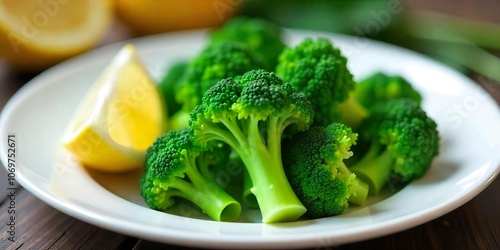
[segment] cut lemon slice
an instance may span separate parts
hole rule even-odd
[[[0,57],[4,56],[12,66],[27,70],[38,70],[43,69],[69,57],[87,50],[97,45],[104,37],[113,19],[113,6],[111,0],[80,0],[76,1],[60,0],[22,0],[0,0]]]
[[[89,167],[108,172],[124,172],[142,166],[147,148],[152,145],[155,139],[166,131],[166,108],[156,84],[152,79],[142,64],[133,45],[128,45],[123,47],[93,85],[83,100],[71,121],[63,137],[63,145],[83,164]]]

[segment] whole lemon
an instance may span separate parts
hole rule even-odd
[[[123,22],[137,33],[141,35],[188,29],[205,28],[217,26],[221,24],[233,16],[243,4],[243,0],[116,0],[116,10],[118,15]]]

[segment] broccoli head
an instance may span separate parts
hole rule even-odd
[[[156,210],[164,211],[173,206],[177,202],[176,198],[182,198],[191,202],[201,208],[204,213],[214,220],[219,221],[233,221],[237,219],[241,212],[241,205],[229,195],[209,176],[203,175],[200,171],[200,167],[205,168],[210,164],[216,164],[223,159],[220,152],[216,152],[221,148],[214,147],[209,150],[204,150],[192,144],[191,133],[186,129],[180,130],[172,130],[166,134],[159,137],[147,151],[145,163],[145,169],[140,181],[140,193],[144,198],[148,206]]]
[[[270,71],[274,70],[279,55],[285,47],[285,45],[282,40],[282,33],[280,28],[273,23],[266,20],[240,16],[231,20],[222,27],[213,31],[211,35],[211,43],[218,43],[228,41],[237,42],[243,44],[251,51],[265,62],[265,66],[262,68]]]
[[[253,185],[251,192],[256,196],[264,223],[292,221],[300,217],[306,210],[294,193],[287,180],[281,159],[281,145],[282,135],[287,128],[291,128],[291,131],[303,131],[308,129],[313,120],[313,111],[311,105],[304,95],[295,91],[289,84],[284,83],[276,74],[262,70],[253,70],[239,77],[224,79],[209,89],[203,97],[202,104],[196,107],[191,113],[190,127],[193,133],[194,142],[203,147],[211,147],[222,141],[226,143],[239,155],[247,170]]]
[[[373,108],[370,117],[363,121],[359,131],[364,140],[368,142],[370,146],[365,154],[361,158],[359,162],[353,165],[350,169],[361,179],[369,184],[371,193],[376,194],[388,183],[398,183],[405,184],[424,175],[429,168],[434,157],[438,154],[439,142],[439,135],[435,121],[428,116],[418,103],[412,100],[403,98],[380,103]]]
[[[326,127],[314,127],[283,142],[283,161],[286,172],[293,189],[301,201],[307,209],[306,215],[312,218],[326,217],[341,214],[348,208],[349,204],[361,205],[365,202],[368,192],[368,185],[357,178],[344,164],[344,160],[353,155],[350,149],[352,145],[356,143],[358,134],[352,132],[351,128],[343,124],[337,123],[333,123]]]
[[[356,112],[355,116],[364,117],[364,109],[359,105],[355,106],[356,102],[351,101],[347,102],[355,87],[355,83],[352,75],[347,67],[347,59],[342,55],[340,50],[332,45],[329,39],[323,38],[315,39],[307,38],[293,48],[286,48],[279,57],[279,61],[275,71],[284,81],[289,83],[300,92],[304,94],[311,103],[315,112],[314,123],[319,126],[326,126],[331,123],[336,121],[340,121],[344,113],[349,113]],[[344,102],[350,104],[346,107],[340,106]]]
[[[177,102],[181,103],[183,111],[189,112],[201,102],[203,94],[212,86],[219,81],[225,78],[238,76],[243,74],[250,70],[262,68],[263,63],[254,57],[252,53],[244,46],[240,44],[232,42],[222,42],[215,44],[210,44],[195,58],[188,64],[184,75],[180,84],[179,90],[176,95]]]
[[[363,79],[357,84],[355,92],[355,97],[365,108],[369,109],[378,103],[401,98],[406,98],[411,99],[420,104],[422,97],[419,92],[417,92],[407,80],[401,76],[397,75],[389,75],[381,72],[377,72]]]

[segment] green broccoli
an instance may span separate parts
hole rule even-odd
[[[175,198],[182,198],[192,202],[203,210],[211,219],[218,221],[233,221],[237,219],[241,212],[241,205],[223,190],[211,177],[203,175],[199,168],[206,168],[210,165],[215,164],[222,160],[220,152],[216,151],[221,149],[215,146],[211,150],[204,150],[192,144],[191,134],[187,128],[180,130],[172,130],[166,134],[159,137],[147,151],[144,172],[140,181],[140,193],[144,198],[148,206],[156,210],[165,211],[176,203]]]
[[[404,78],[398,75],[389,75],[381,72],[377,72],[359,81],[356,87],[354,96],[365,108],[369,109],[378,103],[400,98],[408,98],[413,100],[420,104],[422,100],[421,94],[415,90],[411,84]]]
[[[213,162],[213,164],[205,164],[205,166],[200,167],[200,171],[203,175],[207,176],[211,176],[221,187],[225,189],[232,194],[237,193],[232,197],[241,196],[241,194],[235,192],[240,192],[240,190],[234,190],[237,189],[241,189],[243,181],[243,175],[244,165],[238,155],[226,144],[221,143],[216,147],[218,148],[217,153],[206,159],[206,162],[210,163]],[[240,186],[236,189],[235,186]]]
[[[244,163],[239,156],[234,150],[230,150],[227,162],[226,164],[218,164],[217,166],[211,167],[209,171],[216,180],[219,185],[224,188],[229,192],[235,197],[237,196],[242,198],[242,202],[250,208],[258,208],[258,204],[254,194],[251,191],[253,185],[248,172],[245,167]]]
[[[215,44],[210,44],[204,48],[201,52],[186,65],[182,76],[176,86],[175,99],[174,103],[180,106],[175,112],[170,114],[169,120],[170,128],[175,130],[178,129],[187,128],[190,117],[190,112],[199,104],[205,91],[220,80],[229,77],[241,75],[250,70],[262,68],[264,63],[258,59],[244,46],[240,44],[232,42],[222,42]]]
[[[439,135],[436,124],[419,105],[418,103],[412,100],[403,98],[380,103],[372,109],[370,117],[362,123],[359,131],[364,140],[370,145],[366,153],[362,155],[360,160],[349,169],[370,186],[370,193],[374,194],[378,194],[383,187],[388,183],[395,183],[405,184],[424,175],[429,168],[432,160],[438,154],[439,140]]]
[[[352,156],[350,149],[352,145],[356,143],[358,134],[352,132],[352,128],[340,123],[333,123],[326,127],[317,126],[295,136],[293,138],[284,140],[283,145],[283,161],[286,173],[294,191],[307,209],[306,215],[311,218],[318,218],[332,216],[341,214],[348,208],[349,204],[363,205],[368,195],[368,185],[357,178],[345,165],[344,160]]]
[[[249,207],[250,208],[257,208],[259,207],[258,202],[255,196],[252,192],[253,184],[250,176],[247,170],[245,169],[244,168],[243,175],[243,189],[242,193],[243,203]]]
[[[228,144],[241,158],[251,178],[253,184],[252,193],[256,196],[262,215],[262,222],[267,223],[293,221],[300,217],[306,210],[294,193],[285,175],[281,158],[281,145],[282,135],[287,128],[291,131],[303,131],[308,129],[313,120],[313,111],[310,103],[303,94],[296,92],[291,85],[284,83],[276,74],[262,70],[253,70],[239,77],[224,79],[209,89],[203,97],[202,104],[196,107],[191,113],[190,128],[192,129],[194,142],[203,147],[210,147],[216,145],[222,141]]]
[[[224,78],[233,77],[243,74],[250,70],[262,68],[263,63],[254,57],[250,51],[244,46],[240,44],[232,42],[223,42],[215,44],[210,44],[188,64],[185,74],[180,85],[179,90],[176,94],[176,98],[177,102],[181,103],[183,111],[188,113],[192,111],[196,105],[200,104],[204,93],[212,86]]]
[[[228,145],[221,143],[215,147],[210,148],[210,154],[203,154],[198,157],[198,168],[200,172],[203,176],[212,178],[214,180],[224,189],[223,183],[219,183],[217,179],[216,172],[220,171],[225,169],[229,163],[230,159],[231,149]]]
[[[282,33],[280,28],[276,25],[266,20],[240,16],[233,19],[220,28],[213,31],[210,37],[211,43],[217,43],[227,41],[239,42],[248,47],[250,51],[251,51],[265,62],[265,67],[262,68],[273,72],[277,62],[279,55],[285,47],[285,45],[282,40]]]
[[[354,127],[366,116],[367,111],[350,96],[356,86],[352,75],[347,67],[347,59],[342,55],[340,50],[334,47],[328,38],[319,38],[315,40],[307,38],[293,48],[286,48],[279,57],[279,61],[275,71],[284,81],[289,83],[300,92],[304,94],[311,103],[315,112],[314,121],[315,125],[322,126],[326,126],[333,122],[341,122]],[[344,119],[348,116],[357,118],[355,119]]]

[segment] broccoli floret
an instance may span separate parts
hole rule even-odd
[[[378,103],[401,98],[406,98],[411,99],[420,104],[422,100],[421,94],[413,88],[413,87],[404,77],[397,75],[389,75],[381,72],[377,72],[359,81],[356,87],[355,93],[355,97],[365,108],[369,109]]]
[[[261,70],[253,70],[239,77],[224,79],[209,89],[203,97],[202,104],[196,107],[191,114],[190,127],[193,132],[194,143],[204,147],[210,147],[222,141],[228,144],[238,154],[245,165],[253,184],[252,193],[256,196],[262,215],[262,222],[267,223],[293,221],[300,217],[306,210],[294,193],[285,175],[281,158],[281,145],[282,135],[285,129],[290,128],[294,131],[303,131],[308,129],[313,120],[313,112],[310,103],[301,93],[295,92],[291,85],[284,83],[276,74]]]
[[[343,161],[353,155],[350,149],[352,145],[356,143],[358,134],[352,132],[351,128],[343,124],[337,123],[333,123],[326,127],[317,126],[297,135],[290,139],[284,140],[283,145],[283,161],[288,179],[291,184],[293,189],[301,201],[307,209],[306,215],[311,218],[318,218],[332,216],[341,214],[348,208],[349,204],[363,205],[368,195],[368,185],[357,178],[347,167]]]
[[[147,151],[145,163],[145,169],[140,181],[140,193],[144,198],[148,206],[156,210],[165,211],[176,203],[176,198],[183,198],[193,203],[199,207],[212,219],[218,221],[233,221],[237,219],[241,212],[241,205],[229,195],[211,178],[202,174],[199,169],[200,166],[205,168],[211,164],[217,164],[220,158],[219,148],[215,147],[210,150],[204,150],[192,144],[191,134],[187,128],[182,130],[172,130],[166,134],[159,137]],[[211,159],[208,163],[206,159]]]
[[[304,94],[311,103],[315,112],[314,121],[315,125],[322,126],[326,126],[331,123],[340,121],[351,126],[356,126],[366,115],[365,109],[350,96],[356,86],[352,75],[347,67],[347,59],[342,55],[340,50],[332,45],[329,39],[323,38],[315,39],[307,38],[293,48],[286,48],[279,57],[279,61],[275,71],[284,81],[289,83],[300,92]],[[346,119],[342,116],[358,117],[355,119]]]
[[[175,96],[175,102],[182,107],[169,117],[170,128],[175,130],[178,129],[187,128],[190,117],[190,113],[201,101],[204,92],[220,80],[229,77],[241,75],[250,70],[262,68],[264,63],[258,59],[244,46],[240,44],[232,42],[223,42],[215,44],[210,44],[206,47],[192,60],[188,64],[184,70],[184,75],[180,78]]]
[[[211,35],[211,43],[217,43],[227,41],[239,42],[245,45],[257,56],[265,62],[265,67],[262,68],[272,72],[277,64],[277,60],[279,55],[285,47],[285,45],[282,40],[282,33],[280,28],[273,23],[266,20],[241,16],[233,19],[220,28],[214,31]]]
[[[372,110],[370,117],[363,121],[359,131],[364,140],[368,142],[370,146],[366,153],[362,156],[359,162],[354,165],[349,169],[370,186],[370,193],[374,194],[378,194],[383,187],[389,183],[398,184],[396,183],[405,184],[424,175],[429,168],[434,157],[438,154],[439,140],[439,135],[435,121],[428,116],[418,103],[409,99],[397,99],[378,104]]]
[[[250,70],[262,68],[263,63],[256,59],[246,47],[240,44],[232,42],[223,42],[215,44],[210,44],[195,58],[188,64],[185,74],[180,85],[180,89],[176,95],[177,102],[181,103],[183,111],[189,113],[201,102],[203,94],[212,86],[221,80],[230,77],[234,77],[245,73]]]

